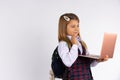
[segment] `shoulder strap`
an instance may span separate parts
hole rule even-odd
[[[58,46],[57,46],[54,51],[52,55],[52,60],[56,59],[54,58],[59,58],[58,50]]]

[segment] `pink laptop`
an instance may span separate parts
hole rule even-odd
[[[116,33],[106,33],[105,31],[104,36],[102,46],[100,55],[86,54],[88,55],[80,55],[78,56],[92,58],[97,59],[101,59],[106,57],[106,54],[109,58],[113,58],[113,57],[115,46],[117,35]]]

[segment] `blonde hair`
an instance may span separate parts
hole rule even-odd
[[[72,13],[66,13],[62,15],[61,15],[59,20],[58,29],[58,39],[59,43],[61,41],[66,41],[68,45],[69,48],[71,48],[72,44],[70,40],[68,39],[67,34],[67,26],[71,19],[72,20],[77,20],[79,23],[79,19],[78,16]],[[83,45],[86,50],[87,48],[87,47],[84,41],[82,39],[81,41],[82,46]],[[81,39],[80,33],[78,35]],[[66,20],[65,17],[69,18]]]

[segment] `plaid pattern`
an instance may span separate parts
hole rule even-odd
[[[88,58],[78,57],[78,58],[75,62],[71,67],[66,69],[65,74],[64,72],[63,80],[93,80],[93,78],[91,72],[90,66],[91,60]]]
[[[93,80],[92,73],[91,72],[90,65],[93,60],[89,58],[80,57],[80,55],[77,59],[70,68],[67,68],[63,76],[63,80]],[[82,55],[85,55],[85,49],[83,48],[84,51],[83,51]],[[79,53],[80,54],[80,51],[78,51]]]

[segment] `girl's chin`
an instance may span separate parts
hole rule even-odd
[[[78,33],[75,33],[74,36],[78,36]]]

